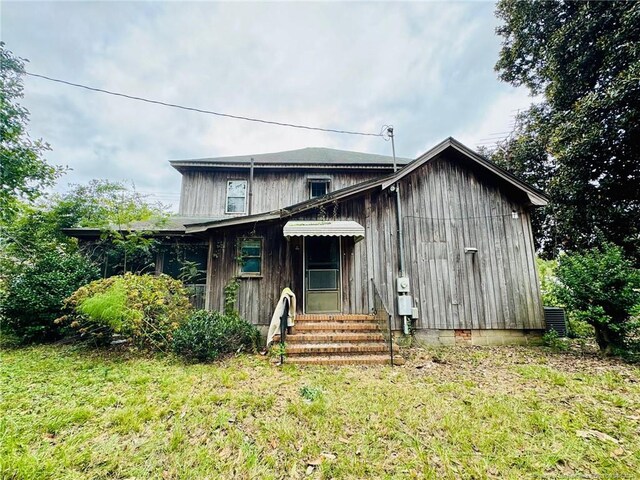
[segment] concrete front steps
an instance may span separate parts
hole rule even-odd
[[[375,317],[371,315],[319,314],[307,314],[296,316],[295,326],[292,333],[288,334],[285,341],[286,345],[286,355],[285,362],[306,365],[312,364],[321,365],[379,365],[390,364],[389,343],[385,340]],[[398,347],[394,343],[394,364],[399,365],[404,363],[404,359],[398,354]]]

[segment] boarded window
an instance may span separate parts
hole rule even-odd
[[[240,262],[241,266],[240,271],[241,275],[246,276],[258,276],[262,274],[262,238],[242,238],[240,244]]]
[[[226,213],[246,213],[247,180],[245,180],[231,180],[227,182]]]

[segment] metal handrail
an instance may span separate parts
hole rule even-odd
[[[280,319],[280,365],[284,364],[285,340],[287,331],[288,323],[289,303],[288,299],[285,303],[283,313]]]
[[[386,306],[372,277],[371,282],[374,302],[373,311],[384,338],[389,344],[390,358],[390,363],[392,367],[394,364],[393,339],[392,320],[392,316]]]

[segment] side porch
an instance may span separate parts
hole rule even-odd
[[[296,296],[296,312],[295,325],[286,336],[286,361],[304,364],[389,364],[393,347],[396,365],[402,361],[393,345],[389,311],[383,308],[376,310],[367,280],[358,274],[364,254],[364,227],[354,221],[294,221],[252,226],[251,231],[245,228],[220,230],[211,234],[209,264],[207,279],[207,309],[222,309],[225,302],[225,289],[231,283],[237,283],[237,308],[241,315],[266,334],[283,288],[290,288]]]

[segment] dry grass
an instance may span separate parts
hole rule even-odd
[[[593,356],[551,353],[539,347],[412,349],[405,367],[278,368],[259,357],[240,357],[212,365],[185,365],[171,358],[150,359],[100,354],[61,347],[36,347],[2,352],[0,478],[37,479],[316,478],[636,478],[640,468],[640,371],[635,367]]]

